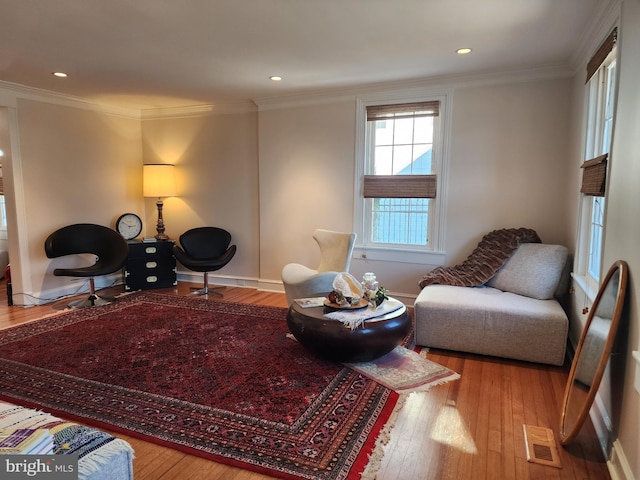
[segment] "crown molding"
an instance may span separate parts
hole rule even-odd
[[[0,103],[15,103],[17,99],[28,99],[89,110],[143,120],[193,117],[216,114],[242,114],[268,110],[321,105],[329,103],[352,102],[362,95],[391,92],[417,90],[436,87],[457,88],[527,82],[569,77],[576,73],[568,64],[547,64],[529,68],[429,77],[401,81],[358,85],[352,87],[317,90],[287,96],[258,98],[251,101],[227,104],[209,104],[188,106],[144,109],[119,107],[94,102],[77,97],[0,81]],[[611,1],[617,4],[618,0]]]
[[[3,81],[0,80],[0,99],[3,93],[15,103],[20,99],[32,100],[41,102],[99,112],[102,113],[125,117],[139,119],[140,115],[139,109],[120,107],[103,104],[77,97],[58,93],[50,91]]]
[[[607,1],[600,1],[598,11],[592,16],[590,22],[583,31],[577,47],[569,59],[570,64],[574,74],[578,74],[580,69],[584,67],[598,47],[620,21],[621,13],[621,0],[609,0]]]
[[[367,84],[347,88],[316,91],[286,96],[258,98],[253,100],[260,111],[297,107],[315,106],[322,104],[346,101],[353,101],[361,95],[375,94],[393,91],[407,91],[438,87],[457,88],[527,82],[559,78],[567,78],[573,76],[573,72],[568,64],[547,64],[529,68],[482,72],[469,74],[464,74],[429,77],[404,81]]]
[[[216,114],[239,114],[252,113],[257,111],[257,107],[255,103],[249,101],[240,103],[226,104],[196,105],[192,106],[160,108],[142,109],[140,112],[141,119],[146,120],[176,118],[182,118]]]
[[[240,103],[226,104],[198,105],[160,108],[136,108],[120,107],[89,100],[83,98],[7,82],[0,80],[0,105],[15,107],[19,99],[33,100],[57,105],[83,109],[92,111],[142,120],[191,117],[215,114],[239,114],[257,112],[257,105],[250,101]]]

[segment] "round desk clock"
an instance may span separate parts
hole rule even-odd
[[[116,230],[122,235],[125,240],[130,240],[134,239],[139,236],[142,231],[142,223],[141,218],[137,215],[133,213],[125,213],[118,218],[116,222]]]

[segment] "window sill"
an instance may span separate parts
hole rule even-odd
[[[445,252],[434,252],[395,248],[383,247],[360,246],[354,246],[353,257],[363,259],[401,263],[422,264],[440,266],[444,265],[445,259]]]
[[[580,289],[585,295],[592,304],[597,294],[597,290],[589,286],[589,284],[584,276],[578,275],[571,272],[571,275],[575,285],[580,288]]]

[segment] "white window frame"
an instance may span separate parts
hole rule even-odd
[[[593,158],[605,153],[610,153],[615,122],[615,107],[617,98],[618,82],[617,48],[615,46],[600,67],[588,82],[586,90],[586,116],[584,161]],[[607,202],[606,197],[597,197],[581,194],[578,228],[578,244],[576,250],[576,261],[574,278],[584,291],[590,300],[594,300],[599,287],[600,279],[602,275],[602,254],[604,247]],[[590,261],[592,257],[593,217],[594,208],[597,201],[604,203],[603,208],[602,236],[600,246],[600,264],[597,268],[597,277],[590,269]],[[613,95],[608,95],[607,86],[613,86],[614,90]],[[607,122],[609,126],[609,133],[608,138],[604,135]],[[611,64],[615,64],[615,69],[611,78]]]
[[[372,260],[439,265],[444,265],[445,225],[447,196],[446,181],[448,171],[450,144],[452,89],[430,89],[408,92],[398,92],[366,95],[356,98],[356,130],[354,208],[354,231],[358,234],[353,256]],[[367,151],[367,117],[366,110],[367,106],[421,102],[436,101],[440,102],[439,129],[434,134],[434,144],[438,146],[432,158],[434,172],[437,176],[436,198],[431,201],[429,216],[429,243],[426,247],[414,246],[372,244],[367,240],[370,226],[365,213],[365,199],[362,194]]]
[[[6,212],[5,195],[1,193],[0,198],[0,240],[5,240],[8,238],[7,233],[7,223]],[[4,176],[3,175],[1,163],[4,156],[4,152],[0,148],[0,177]]]

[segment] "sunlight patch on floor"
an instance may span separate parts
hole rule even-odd
[[[454,402],[448,402],[448,404],[443,406],[439,412],[433,426],[431,433],[431,437],[433,440],[459,450],[464,453],[477,454],[477,447],[472,437],[456,407]]]

